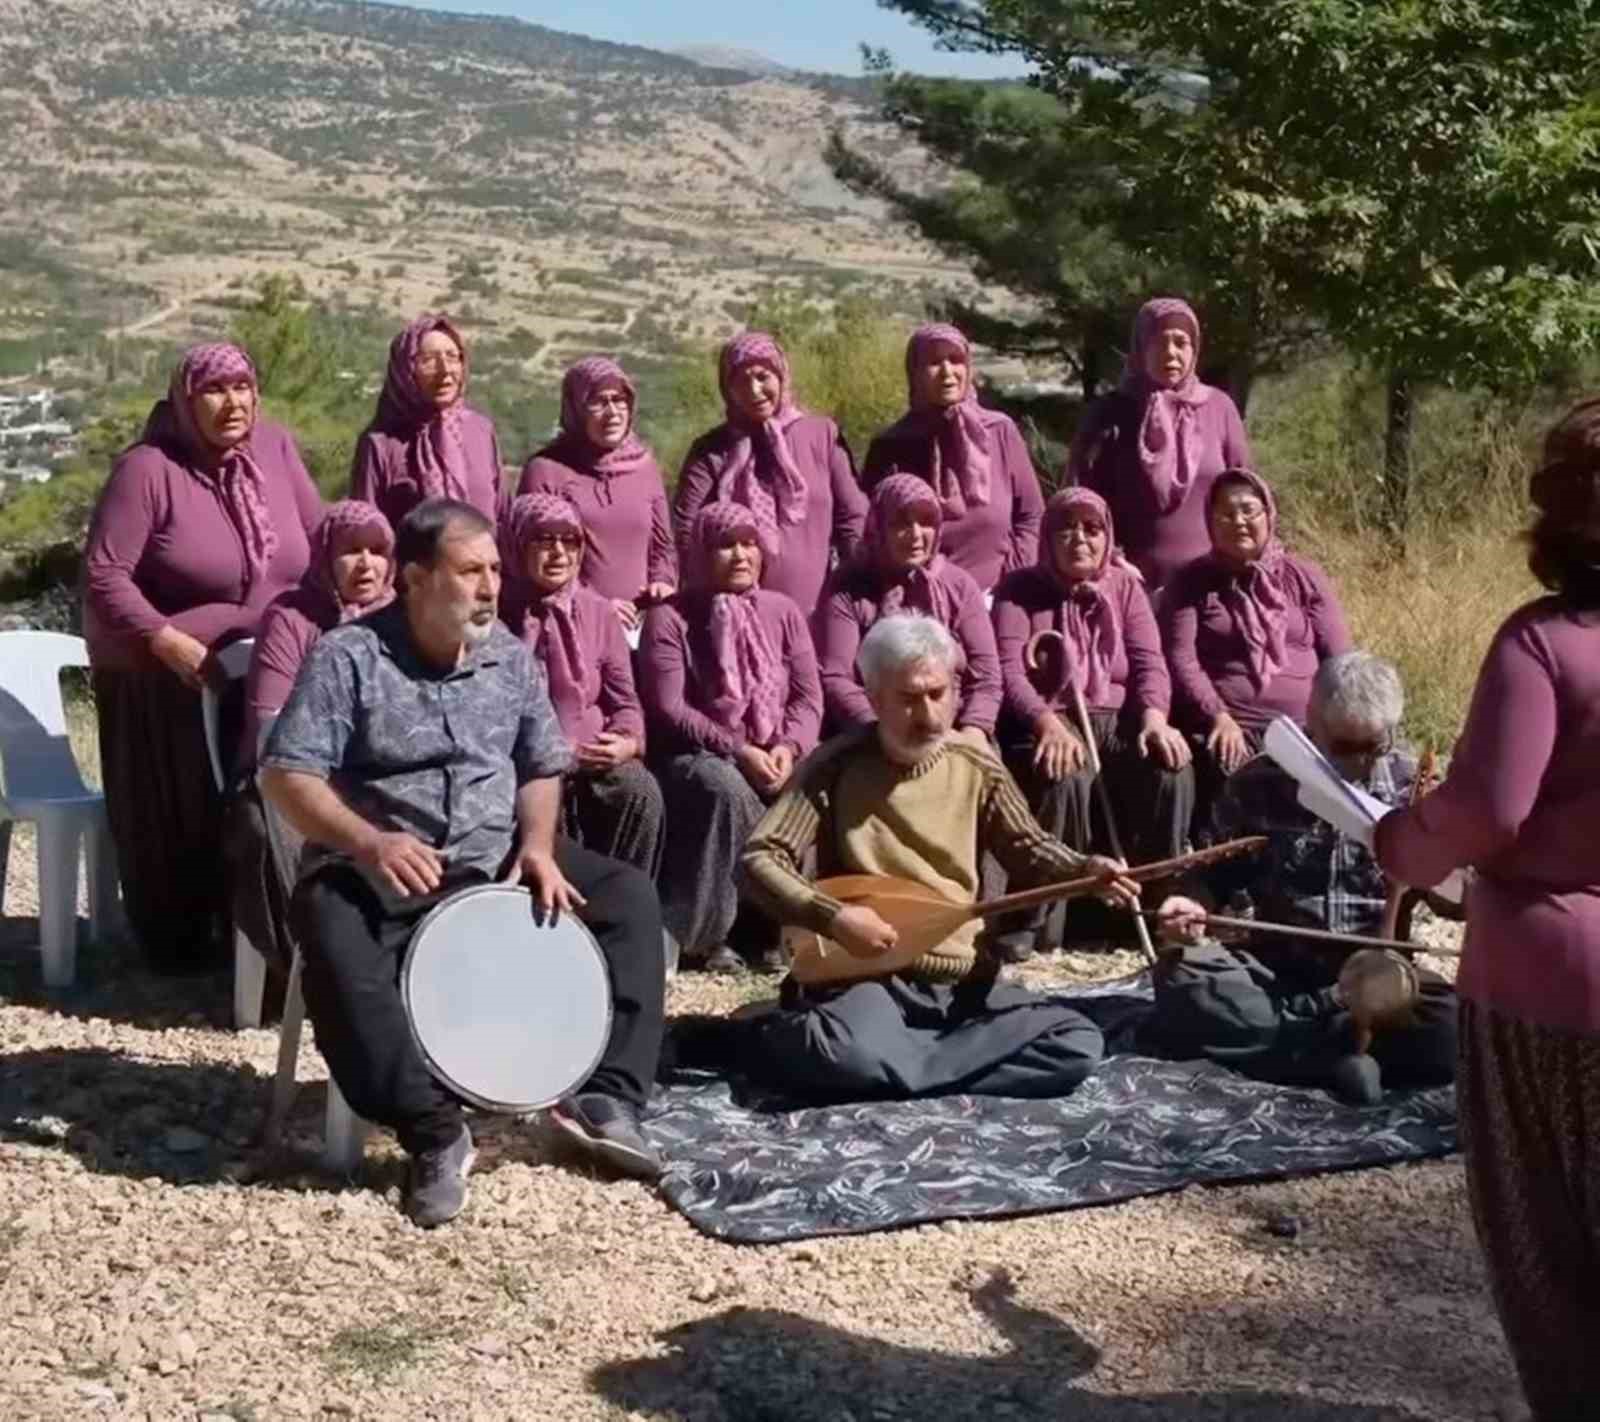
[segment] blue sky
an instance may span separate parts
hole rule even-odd
[[[742,3],[738,0],[404,0],[418,7],[456,12],[510,15],[552,28],[599,38],[666,49],[689,44],[720,44],[755,50],[790,67],[850,74],[860,74],[859,44],[888,48],[900,68],[928,73],[991,77],[1017,74],[1021,68],[1013,59],[999,60],[983,55],[950,54],[936,49],[929,34],[897,13],[880,9],[874,0],[791,0],[784,5]]]

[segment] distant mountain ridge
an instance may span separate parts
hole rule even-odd
[[[779,76],[796,72],[790,67],[773,60],[758,52],[738,47],[709,44],[674,46],[669,53],[708,67],[727,69],[758,75]]]
[[[958,274],[834,180],[820,156],[831,128],[895,161],[917,162],[862,101],[865,81],[785,74],[755,76],[723,51],[699,59],[584,38],[516,20],[336,0],[0,0],[0,124],[12,140],[0,176],[0,339],[113,328],[165,341],[227,323],[227,309],[265,271],[292,269],[315,294],[399,312],[447,304],[543,366],[586,348],[661,351],[729,329],[740,303],[773,284],[826,296],[858,281],[914,310],[925,282]]]

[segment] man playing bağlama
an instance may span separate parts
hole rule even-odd
[[[1203,938],[1205,898],[1230,915],[1246,907],[1262,919],[1326,931],[1371,936],[1380,932],[1389,885],[1370,851],[1299,804],[1296,780],[1263,755],[1229,777],[1212,811],[1212,838],[1266,835],[1265,852],[1213,865],[1198,877],[1193,897],[1173,896],[1160,906],[1161,935],[1173,951],[1163,953],[1155,971],[1156,1014],[1147,1026],[1147,1042],[1166,1056],[1202,1056],[1267,1080],[1325,1087],[1356,1105],[1379,1101],[1385,1085],[1443,1085],[1453,1079],[1456,1050],[1456,994],[1437,974],[1416,970],[1410,1020],[1378,1032],[1367,1051],[1359,1035],[1368,1008],[1356,980],[1340,974],[1355,950],[1293,937],[1262,939],[1259,955]],[[1392,665],[1366,652],[1350,651],[1324,661],[1312,684],[1307,721],[1310,738],[1344,776],[1390,806],[1406,804],[1417,772],[1416,761],[1393,746],[1404,705],[1400,677]]]
[[[837,903],[808,880],[801,867],[815,850],[818,879],[840,874],[880,874],[914,881],[959,904],[976,901],[982,855],[992,851],[1020,889],[1098,873],[1107,900],[1134,905],[1139,891],[1116,860],[1081,855],[1051,838],[1035,821],[1013,780],[988,746],[951,731],[958,703],[953,674],[960,652],[944,625],[924,615],[893,615],[877,622],[862,641],[858,663],[878,720],[822,746],[801,768],[749,838],[742,859],[746,892],[778,921],[823,935],[857,956],[869,957],[893,947],[897,931],[868,906]],[[1099,1029],[1074,1009],[994,979],[994,965],[979,951],[975,921],[904,970],[849,985],[806,986],[787,978],[779,1010],[738,1027],[739,1064],[765,1080],[821,1098],[840,1100],[964,1093],[1025,1097],[1065,1096],[1093,1070],[1104,1049]]]
[[[304,956],[305,1002],[333,1078],[357,1114],[392,1127],[412,1159],[407,1210],[424,1228],[444,1224],[464,1207],[473,1145],[458,1101],[433,1078],[411,1035],[398,981],[399,965],[412,931],[430,909],[461,888],[494,880],[526,882],[547,911],[574,912],[588,923],[605,957],[614,1002],[610,1040],[590,1081],[551,1113],[552,1122],[598,1157],[633,1175],[654,1179],[661,1165],[638,1125],[655,1074],[663,1029],[664,969],[660,905],[648,875],[557,836],[561,775],[573,765],[537,661],[496,619],[500,567],[493,525],[472,504],[437,498],[413,508],[397,529],[395,553],[401,596],[379,612],[329,631],[311,650],[261,760],[263,793],[308,841],[290,917]]]

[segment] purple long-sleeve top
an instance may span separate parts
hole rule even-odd
[[[885,589],[882,573],[857,563],[836,572],[812,621],[825,706],[840,728],[870,724],[877,719],[856,671],[856,658],[862,639],[879,618]],[[966,664],[961,676],[957,727],[977,727],[992,735],[1000,709],[1002,685],[994,632],[981,590],[971,576],[942,556],[936,560],[928,576],[941,587],[951,603],[946,624],[964,651]]]
[[[588,537],[580,573],[583,585],[612,600],[634,601],[648,583],[661,583],[676,587],[679,581],[676,552],[663,477],[653,458],[630,473],[602,475],[580,471],[560,461],[547,450],[535,455],[524,465],[516,495],[545,492],[568,498],[579,511]]]
[[[785,594],[809,615],[817,604],[835,552],[841,562],[851,556],[860,540],[868,506],[857,479],[853,458],[834,421],[821,416],[803,415],[786,429],[787,441],[808,488],[806,508],[802,522],[780,527],[780,553],[763,565],[762,588]],[[673,521],[678,533],[680,561],[685,555],[684,543],[701,506],[718,498],[718,485],[730,453],[741,436],[726,423],[696,440],[685,458],[675,496]],[[757,442],[757,475],[761,478],[771,455]]]
[[[280,712],[287,702],[304,659],[326,630],[311,612],[311,601],[302,589],[293,589],[279,597],[267,607],[260,621],[245,684],[246,717],[240,752],[243,763],[253,766],[261,725]]]
[[[992,591],[1005,573],[1035,564],[1044,504],[1035,468],[1023,437],[1013,421],[998,412],[986,411],[988,451],[991,461],[990,491],[987,503],[969,508],[960,517],[943,517],[939,549],[946,558],[970,574],[982,592]],[[897,425],[879,434],[869,446],[861,482],[868,495],[882,478],[896,472],[913,474],[936,488],[938,483],[933,466],[934,443],[928,438],[903,432]]]
[[[408,438],[371,426],[359,438],[353,458],[349,496],[376,505],[394,528],[424,497],[409,458]],[[491,520],[499,521],[502,485],[500,455],[495,428],[489,417],[468,406],[461,411],[461,434],[466,456],[467,478],[467,501]]]
[[[169,624],[209,646],[253,634],[267,604],[300,581],[309,560],[309,536],[321,513],[321,500],[287,429],[262,419],[251,435],[251,452],[265,477],[263,496],[278,544],[263,575],[247,586],[244,542],[215,481],[194,471],[173,450],[153,441],[134,445],[118,458],[96,506],[86,546],[84,628],[92,660],[100,667],[140,668],[152,665],[147,648],[150,637]]]
[[[580,585],[573,591],[573,612],[586,660],[581,712],[573,725],[563,724],[563,731],[575,748],[590,744],[602,731],[637,738],[642,752],[645,744],[645,720],[634,677],[630,650],[608,596]],[[529,630],[521,615],[509,625],[526,641]]]
[[[1206,512],[1211,489],[1218,476],[1227,469],[1252,467],[1252,454],[1239,410],[1226,392],[1209,386],[1210,396],[1196,411],[1198,455],[1195,475],[1183,500],[1172,512],[1159,512],[1153,493],[1140,468],[1138,445],[1143,413],[1139,400],[1120,390],[1102,397],[1087,411],[1072,444],[1065,471],[1065,480],[1094,490],[1109,504],[1125,556],[1139,568],[1152,592],[1165,586],[1183,566],[1207,553],[1212,548]]]
[[[992,613],[1004,687],[1004,704],[1008,715],[1031,730],[1046,711],[1064,713],[1069,725],[1074,725],[1074,703],[1069,683],[1042,694],[1027,670],[1024,653],[1029,642],[1036,634],[1058,630],[1058,614],[1064,596],[1061,586],[1046,570],[1036,567],[1009,575],[996,591]],[[1100,574],[1098,582],[1114,608],[1119,637],[1108,667],[1109,693],[1089,706],[1090,711],[1116,713],[1127,707],[1139,714],[1152,709],[1166,715],[1171,709],[1172,683],[1150,601],[1139,578],[1125,569],[1111,566]]]
[[[1184,566],[1171,581],[1162,598],[1160,624],[1179,718],[1195,729],[1205,729],[1225,710],[1244,727],[1260,730],[1280,714],[1303,725],[1309,703],[1311,685],[1321,661],[1351,649],[1352,642],[1339,599],[1330,579],[1316,563],[1291,553],[1284,553],[1280,582],[1288,600],[1284,664],[1263,690],[1258,690],[1251,675],[1248,645],[1223,594],[1234,574],[1209,554]]]
[[[639,687],[655,750],[668,753],[703,749],[730,757],[746,744],[744,733],[721,726],[702,709],[713,693],[716,661],[711,639],[706,594],[689,592],[646,612],[641,643]],[[784,678],[784,717],[775,743],[788,744],[798,757],[808,754],[817,744],[822,718],[823,698],[811,633],[798,605],[788,596],[765,588],[755,591],[759,619],[778,650]]]
[[[1404,883],[1424,887],[1436,885],[1455,869],[1470,864],[1478,871],[1468,894],[1466,945],[1456,989],[1470,1001],[1536,1025],[1582,1033],[1600,1032],[1600,759],[1600,613],[1573,613],[1554,598],[1542,598],[1516,610],[1497,632],[1481,668],[1465,727],[1442,786],[1410,807],[1387,815],[1378,824],[1375,846],[1380,866]]]

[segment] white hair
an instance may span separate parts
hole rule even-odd
[[[876,622],[862,640],[855,663],[868,692],[875,692],[887,677],[909,665],[925,661],[939,662],[955,673],[963,662],[961,649],[947,628],[938,620],[922,614],[894,614]]]
[[[1349,725],[1371,726],[1393,734],[1404,714],[1404,694],[1400,675],[1393,664],[1366,651],[1353,650],[1327,659],[1320,665],[1311,690],[1310,713],[1324,719],[1332,716]]]

